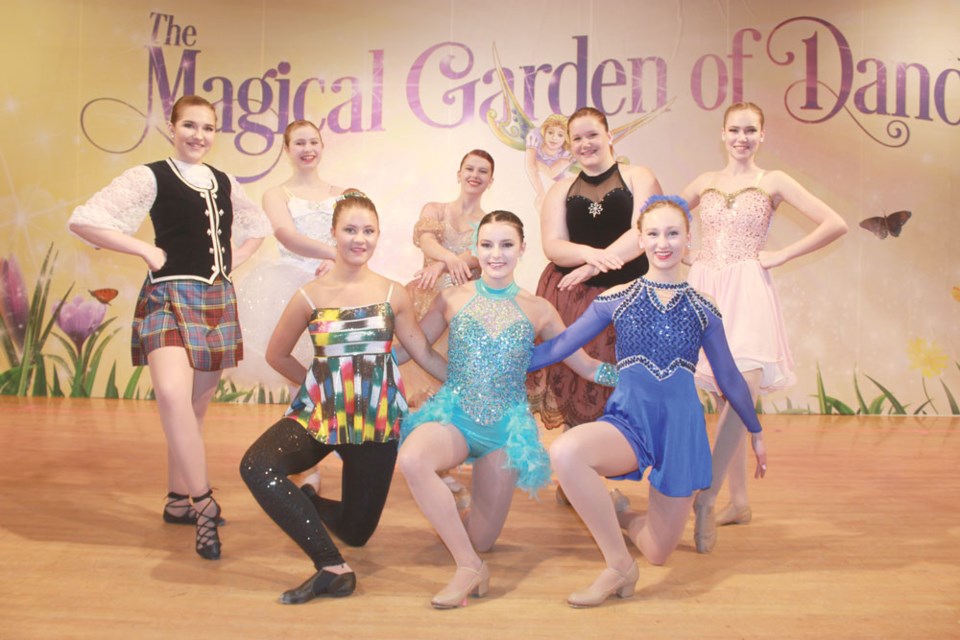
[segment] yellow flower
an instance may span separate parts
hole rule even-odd
[[[959,302],[960,302],[960,286],[954,286],[952,289],[952,294],[953,298]]]
[[[907,349],[911,368],[919,370],[924,377],[936,377],[940,375],[948,363],[948,358],[935,343],[930,343],[920,338],[916,338],[909,341]]]

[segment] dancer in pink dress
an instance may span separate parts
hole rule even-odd
[[[697,290],[714,298],[722,314],[730,349],[755,401],[758,394],[787,388],[796,382],[779,300],[768,270],[821,248],[843,235],[848,228],[841,216],[782,171],[765,171],[755,164],[755,156],[765,135],[763,111],[754,103],[737,103],[726,109],[722,137],[729,157],[725,169],[700,174],[681,194],[694,209],[698,204],[701,227],[701,245],[688,275],[689,283]],[[745,524],[753,518],[747,494],[743,423],[721,396],[708,362],[701,357],[696,370],[696,384],[716,396],[720,414],[713,458],[712,487],[699,493],[693,506],[696,514],[695,540],[698,553],[709,553],[716,541],[716,525]],[[784,200],[818,225],[808,235],[778,250],[763,250],[775,208]],[[731,503],[718,514],[713,513],[717,495],[729,470]]]

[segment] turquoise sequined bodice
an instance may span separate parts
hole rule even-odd
[[[527,400],[525,382],[527,368],[530,362],[535,335],[534,328],[514,299],[519,289],[515,284],[505,289],[496,290],[486,287],[481,280],[476,280],[477,293],[452,319],[449,326],[450,334],[448,359],[449,363],[446,385],[458,395],[461,407],[476,422],[487,425],[498,421],[508,409]]]

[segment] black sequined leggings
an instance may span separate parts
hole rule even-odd
[[[324,526],[350,546],[363,546],[375,531],[387,498],[397,456],[398,442],[328,445],[318,442],[295,420],[284,418],[271,427],[248,449],[240,464],[241,476],[262,508],[309,556],[317,569],[343,563],[343,558]],[[342,459],[342,501],[305,495],[287,476],[308,470],[332,452],[338,453]]]

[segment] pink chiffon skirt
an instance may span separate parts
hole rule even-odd
[[[721,312],[726,337],[739,370],[743,372],[758,369],[762,371],[760,391],[766,393],[787,388],[796,383],[793,360],[788,344],[778,295],[768,271],[760,266],[758,260],[745,260],[716,269],[698,262],[689,270],[688,281],[694,289],[713,298]],[[695,377],[697,386],[710,392],[718,393],[719,389],[708,361],[701,351]]]

